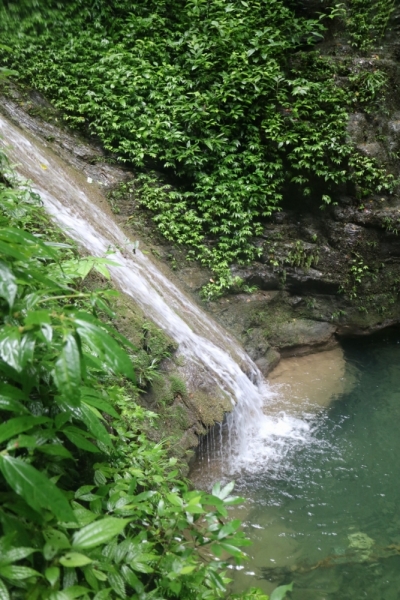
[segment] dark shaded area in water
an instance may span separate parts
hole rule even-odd
[[[272,585],[295,581],[293,600],[353,600],[363,598],[378,600],[396,600],[400,598],[400,434],[400,332],[392,332],[361,341],[348,340],[343,344],[350,374],[357,367],[357,381],[351,392],[336,397],[330,407],[318,414],[312,426],[314,430],[307,443],[290,451],[282,462],[256,475],[244,476],[238,484],[242,494],[253,499],[252,511],[247,515],[248,533],[253,540],[252,559],[248,566],[258,579],[257,584],[270,592]],[[238,572],[236,581],[238,589],[250,579],[242,572]]]

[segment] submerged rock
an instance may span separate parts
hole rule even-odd
[[[359,532],[348,535],[349,545],[348,549],[353,553],[355,553],[356,557],[359,562],[363,562],[369,560],[371,556],[373,548],[375,544],[374,540],[366,534],[361,532]]]

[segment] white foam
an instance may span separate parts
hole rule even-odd
[[[33,138],[29,139],[23,131],[0,116],[0,134],[4,137],[0,141],[19,172],[33,182],[33,187],[40,195],[46,209],[58,225],[67,231],[68,235],[94,256],[104,256],[110,248],[116,249],[113,256],[120,266],[110,268],[111,277],[123,291],[132,297],[155,323],[179,343],[179,351],[188,363],[201,368],[228,394],[236,408],[226,420],[227,436],[222,440],[224,447],[220,452],[224,472],[234,472],[243,468],[255,470],[262,467],[266,461],[277,461],[293,442],[304,442],[310,434],[310,429],[306,422],[283,413],[270,418],[263,413],[266,401],[271,402],[274,394],[257,367],[237,342],[170,281],[165,276],[148,257],[137,249],[135,255],[126,251],[126,235],[108,214],[91,201],[92,185],[85,191],[86,182],[74,180],[73,172],[49,151]]]

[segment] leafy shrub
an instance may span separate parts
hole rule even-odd
[[[290,183],[306,194],[320,181],[326,197],[330,188],[356,176],[347,161],[354,151],[346,141],[348,94],[334,83],[334,67],[316,53],[302,52],[324,35],[323,16],[314,19],[297,16],[285,0],[263,0],[259,2],[189,0],[184,3],[174,0],[129,2],[125,0],[86,2],[76,0],[58,8],[58,2],[35,2],[36,10],[24,18],[16,19],[17,4],[3,11],[0,18],[5,38],[13,45],[14,57],[3,57],[12,65],[18,65],[24,78],[54,101],[70,124],[88,130],[100,139],[108,150],[143,171],[138,192],[140,202],[154,212],[157,225],[165,237],[190,248],[189,254],[214,270],[219,280],[204,293],[210,297],[233,284],[229,269],[231,262],[254,260],[260,252],[250,240],[262,231],[263,221],[279,208],[285,188]],[[370,179],[376,177],[384,188],[390,189],[390,180],[368,164],[363,167]],[[152,164],[175,182],[172,188],[147,170]]]
[[[351,41],[354,46],[363,50],[367,50],[381,42],[388,26],[389,20],[395,8],[396,4],[398,4],[397,0],[349,0],[346,20],[350,35]]]
[[[249,543],[240,530],[240,521],[227,519],[229,506],[242,501],[231,495],[233,483],[221,488],[217,483],[211,494],[191,490],[179,476],[176,459],[168,457],[162,445],[150,442],[142,431],[156,424],[156,416],[135,404],[117,381],[134,380],[135,349],[128,340],[96,316],[96,310],[112,315],[107,303],[112,291],[83,292],[77,283],[88,270],[91,258],[79,259],[74,250],[49,223],[42,210],[39,198],[25,185],[17,182],[0,152],[0,597],[4,600],[100,600],[124,598],[135,600],[170,598],[211,600],[225,596],[229,580],[224,572],[229,556],[239,563],[246,557],[241,548]],[[258,590],[250,590],[248,598],[267,598]],[[103,273],[105,265],[97,263]]]

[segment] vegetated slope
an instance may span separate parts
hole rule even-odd
[[[219,560],[223,552],[239,562],[246,557],[240,548],[247,545],[238,520],[228,521],[227,506],[241,501],[231,495],[233,483],[222,489],[217,484],[211,494],[189,490],[187,483],[179,477],[176,459],[168,457],[163,447],[148,440],[144,432],[149,427],[157,427],[156,416],[135,403],[135,366],[138,350],[109,324],[113,314],[108,301],[117,293],[112,290],[87,290],[81,283],[92,267],[108,278],[107,259],[82,258],[45,216],[38,197],[27,185],[17,180],[4,155],[0,153],[0,598],[7,600],[61,600],[79,598],[84,600],[172,598],[209,600],[226,596],[225,561]],[[257,592],[249,592],[249,598],[266,598]]]
[[[228,266],[234,261],[253,260],[259,252],[250,239],[261,231],[263,220],[279,207],[286,184],[294,184],[307,195],[316,181],[324,182],[321,202],[330,203],[329,190],[350,178],[366,192],[378,187],[390,188],[390,180],[369,160],[356,153],[346,141],[347,93],[335,84],[335,66],[309,49],[324,36],[326,18],[321,15],[311,18],[297,15],[288,0],[233,1],[192,0],[182,3],[175,0],[130,2],[122,0],[110,2],[70,2],[60,9],[57,2],[36,2],[34,11],[12,13],[13,4],[1,14],[3,39],[13,48],[8,63],[17,66],[22,78],[46,94],[73,125],[83,127],[101,139],[106,148],[142,170],[152,165],[173,177],[174,187],[160,186],[159,178],[145,170],[141,179],[141,202],[154,211],[156,224],[166,237],[190,248],[189,254],[211,267],[221,279],[205,293],[212,295],[231,283]],[[339,13],[337,8],[324,10],[329,17]]]

